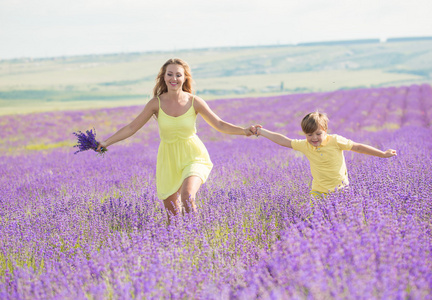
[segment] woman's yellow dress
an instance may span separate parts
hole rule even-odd
[[[196,134],[196,112],[195,112],[192,98],[192,104],[188,111],[182,115],[175,117],[168,115],[161,109],[159,96],[158,98],[159,102],[158,121],[160,139],[161,139],[158,151],[156,172],[157,190],[158,199],[165,199],[177,192],[186,178],[193,175],[198,176],[204,184],[213,166],[206,148],[202,142]]]

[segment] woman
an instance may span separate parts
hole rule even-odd
[[[103,142],[99,143],[98,152],[102,147],[106,148],[115,143],[131,136],[147,123],[154,114],[158,120],[159,132],[161,140],[158,151],[156,177],[158,198],[163,200],[164,205],[168,212],[175,215],[180,211],[182,203],[187,213],[196,209],[195,196],[200,187],[206,180],[213,166],[206,148],[196,134],[196,117],[199,112],[207,123],[220,132],[229,134],[250,136],[256,132],[255,127],[242,128],[221,120],[209,107],[203,99],[192,94],[192,78],[190,69],[187,63],[180,59],[175,58],[167,61],[161,68],[156,80],[156,84],[153,91],[154,96],[146,105],[142,112],[130,123]]]

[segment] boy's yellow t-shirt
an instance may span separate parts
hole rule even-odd
[[[316,191],[326,193],[349,184],[347,170],[343,152],[343,150],[351,150],[353,143],[352,141],[336,134],[331,134],[325,139],[319,147],[315,147],[308,143],[306,139],[302,140],[291,140],[292,149],[302,152],[309,160],[313,179],[312,184],[312,191]]]

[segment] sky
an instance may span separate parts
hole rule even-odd
[[[248,0],[220,0],[214,1],[194,0],[12,0],[0,0],[0,60],[27,57],[36,58],[62,56],[128,52],[171,51],[200,48],[296,44],[306,42],[330,41],[378,38],[432,36],[431,0]]]

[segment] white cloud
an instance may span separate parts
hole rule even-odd
[[[432,35],[432,23],[429,16],[430,0],[403,1],[379,0],[296,0],[292,1],[280,0],[260,0],[240,1],[224,0],[209,2],[198,0],[166,0],[162,1],[122,0],[78,0],[74,1],[54,0],[0,0],[0,59],[25,56],[64,55],[104,52],[166,50],[199,47],[251,45],[328,40]]]

